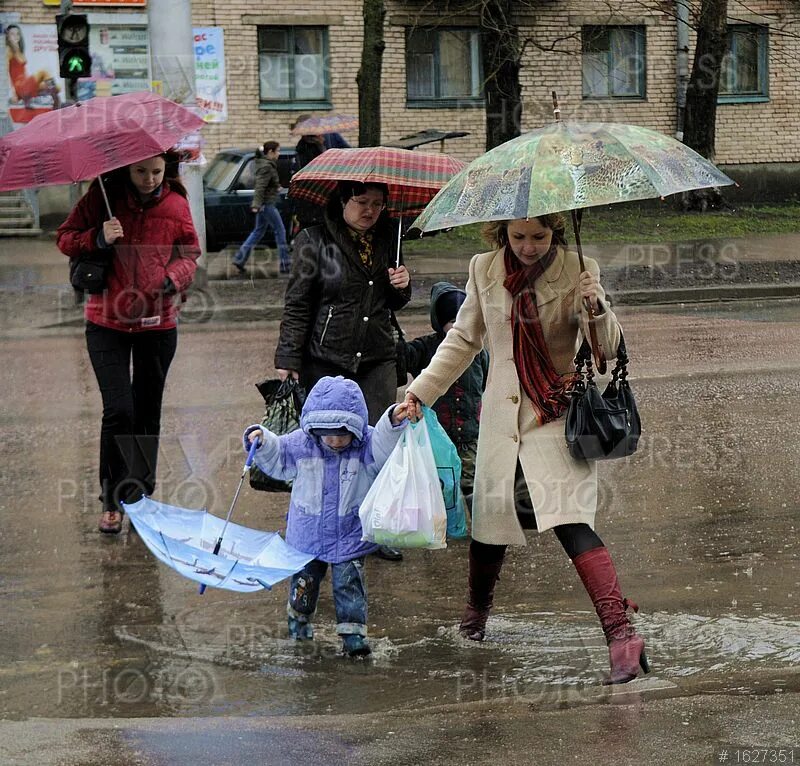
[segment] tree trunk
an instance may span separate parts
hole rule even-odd
[[[700,12],[693,65],[687,89],[684,134],[683,139],[684,143],[711,161],[715,162],[715,128],[722,59],[727,51],[727,18],[728,0],[702,0]],[[684,193],[682,202],[683,208],[705,210],[709,207],[718,207],[725,204],[718,189],[706,189]]]
[[[385,6],[383,0],[363,0],[364,29],[362,50],[361,65],[356,78],[359,98],[359,146],[375,146],[381,144],[381,78],[383,54],[385,47],[384,32]]]
[[[486,151],[519,135],[521,128],[522,100],[520,78],[520,45],[518,28],[513,22],[513,0],[489,0],[482,4],[480,19],[480,35],[486,117]]]

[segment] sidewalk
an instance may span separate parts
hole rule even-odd
[[[709,301],[800,297],[800,234],[765,237],[647,244],[641,245],[610,243],[585,245],[584,254],[600,263],[603,284],[613,305],[665,304]],[[0,325],[5,329],[81,325],[81,308],[76,306],[68,284],[66,258],[57,249],[51,236],[34,239],[0,238]],[[242,279],[231,265],[230,252],[208,253],[184,312],[184,319],[190,322],[220,322],[274,320],[280,319],[287,278],[275,275],[276,251],[257,247],[247,265],[248,277]],[[406,262],[412,276],[413,296],[403,313],[428,314],[430,286],[444,279],[463,287],[466,282],[471,254],[444,253],[436,257],[408,253]]]

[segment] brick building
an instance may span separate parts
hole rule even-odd
[[[563,118],[632,122],[674,135],[677,123],[677,69],[678,25],[674,11],[656,10],[657,3],[554,1],[518,4],[520,35],[533,41],[526,49],[521,74],[523,93],[522,127],[529,130],[552,120],[550,90],[559,91]],[[206,137],[212,146],[248,144],[271,135],[288,142],[288,127],[300,111],[358,113],[355,79],[361,58],[362,0],[340,0],[334,12],[322,11],[319,2],[303,0],[282,4],[282,10],[259,13],[255,5],[241,1],[194,0],[193,13],[197,24],[225,28],[229,122],[208,127]],[[470,131],[471,136],[448,142],[447,151],[468,160],[484,150],[484,111],[481,96],[477,25],[474,16],[438,16],[433,3],[387,1],[382,88],[382,137],[385,143],[423,128]],[[731,0],[729,12],[731,46],[717,118],[717,162],[727,165],[800,161],[800,9],[796,3],[774,0],[740,3]],[[289,69],[293,66],[325,76],[324,82]],[[284,66],[281,76],[274,75],[275,67]],[[695,35],[688,33],[690,48]]]
[[[674,135],[678,122],[678,3],[636,2],[629,0],[540,0],[519,3],[518,21],[521,37],[529,40],[522,64],[523,108],[521,123],[526,130],[551,121],[550,90],[558,90],[564,118],[633,122]],[[224,29],[227,119],[203,128],[209,156],[222,146],[249,146],[270,138],[292,143],[289,127],[300,113],[357,113],[358,103],[355,80],[361,58],[362,0],[341,0],[333,5],[314,0],[290,0],[279,5],[240,0],[193,0],[192,9],[194,25]],[[483,152],[485,135],[478,33],[476,17],[439,14],[434,2],[386,0],[385,49],[382,84],[383,142],[426,128],[469,131],[470,136],[448,142],[446,150],[466,160]],[[731,0],[729,13],[731,52],[726,63],[717,121],[717,161],[726,166],[798,162],[800,158],[800,78],[800,6],[789,0]],[[53,24],[55,0],[5,0],[0,20],[16,16],[26,24]],[[145,0],[130,0],[139,7],[107,8],[74,6],[76,11],[88,12],[94,25],[111,21],[147,28]],[[689,49],[693,44],[693,33],[687,32]],[[358,135],[346,134],[353,144]]]

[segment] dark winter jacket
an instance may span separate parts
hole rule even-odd
[[[279,195],[280,181],[276,162],[266,158],[262,151],[258,150],[255,156],[255,180],[254,197],[252,207],[259,208],[263,205],[275,204]]]
[[[368,425],[367,407],[363,395],[355,382],[341,377],[323,377],[311,390],[302,410],[299,429],[280,437],[266,430],[262,443],[255,455],[255,462],[268,476],[293,482],[287,520],[286,541],[297,549],[329,563],[339,563],[363,556],[374,551],[378,545],[363,540],[359,508],[371,485],[397,443],[408,420],[394,426],[390,419],[394,404],[381,417],[374,428]],[[315,429],[344,427],[355,436],[350,446],[338,451],[326,446],[315,433]],[[245,452],[249,449],[248,434],[261,425],[254,425],[247,428],[243,437]]]
[[[390,312],[399,309],[410,300],[411,285],[402,290],[391,287],[387,268],[395,264],[396,224],[383,216],[374,227],[373,256],[370,268],[363,265],[346,223],[325,216],[325,224],[311,227],[300,232],[294,241],[293,269],[286,289],[283,315],[275,358],[275,368],[301,371],[305,359],[317,359],[353,373],[363,364],[396,359],[396,346]]]
[[[439,421],[453,442],[458,446],[466,442],[477,441],[478,436],[481,401],[488,374],[489,358],[485,348],[475,358],[468,368],[433,406]],[[465,294],[462,290],[448,282],[438,282],[433,285],[431,293],[431,325],[436,332],[402,343],[405,353],[408,372],[415,377],[429,364],[445,335],[437,317],[436,304],[445,294],[456,291]]]
[[[165,181],[157,194],[143,204],[131,190],[123,189],[117,197],[111,196],[112,210],[121,224],[125,236],[110,246],[99,251],[108,254],[111,263],[105,293],[89,295],[85,305],[85,318],[92,323],[113,329],[133,332],[170,329],[176,327],[178,310],[193,279],[200,250],[187,199],[169,188],[169,182]],[[71,259],[86,253],[97,253],[103,224],[108,217],[100,188],[95,183],[77,204],[57,232],[57,247]],[[167,276],[174,287],[165,282]]]

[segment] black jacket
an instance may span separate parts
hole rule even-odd
[[[478,437],[481,400],[488,375],[489,356],[484,348],[475,358],[467,369],[433,405],[439,421],[453,442],[458,446],[468,442],[476,442]],[[436,331],[402,343],[407,370],[413,377],[417,376],[427,367],[445,336],[437,316],[436,305],[438,300],[448,292],[465,292],[448,282],[437,282],[432,286],[430,315],[432,328]]]
[[[325,224],[313,226],[300,232],[294,240],[293,268],[285,295],[285,305],[275,357],[275,368],[301,371],[304,360],[311,358],[326,362],[355,373],[362,364],[396,359],[396,347],[390,311],[401,309],[411,298],[411,286],[399,291],[389,283],[388,267],[395,265],[396,224],[384,215],[375,226],[372,266],[368,268],[362,264],[356,245],[343,221],[336,221],[326,214]]]

